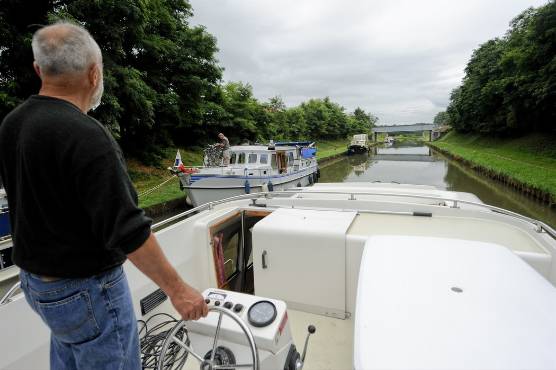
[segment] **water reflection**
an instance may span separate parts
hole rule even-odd
[[[321,166],[321,182],[390,182],[431,185],[441,189],[474,193],[485,203],[511,210],[543,221],[556,228],[556,210],[549,207],[495,181],[483,177],[421,144],[417,143],[397,143],[392,146],[386,147],[376,147],[368,154],[362,154],[339,158]]]

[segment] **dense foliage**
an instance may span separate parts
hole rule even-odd
[[[445,125],[449,123],[449,116],[447,112],[445,111],[441,111],[435,115],[433,122],[436,125]]]
[[[216,140],[216,134],[222,130],[233,142],[296,139],[330,139],[344,137],[349,134],[369,131],[377,118],[358,108],[351,114],[347,114],[344,108],[327,98],[310,100],[296,107],[287,108],[279,96],[262,103],[255,99],[250,85],[236,82],[222,84],[222,70],[215,57],[217,50],[216,39],[201,26],[190,27],[188,21],[192,15],[191,5],[185,0],[47,0],[39,2],[0,0],[0,115],[0,119],[24,99],[38,91],[40,83],[31,66],[33,59],[30,43],[33,32],[42,25],[65,19],[80,23],[89,30],[102,49],[104,62],[105,93],[101,106],[91,114],[110,128],[127,154],[148,162],[156,161],[162,148],[171,145],[199,145]]]
[[[535,9],[531,8],[522,13],[511,22],[509,29],[504,37],[490,40],[475,50],[466,68],[462,85],[452,92],[450,105],[447,110],[450,124],[459,132],[473,132],[497,135],[518,134],[530,131],[548,132],[556,130],[556,1],[552,0],[545,5]]]

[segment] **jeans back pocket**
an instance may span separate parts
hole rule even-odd
[[[70,344],[75,344],[85,342],[93,339],[100,335],[101,331],[94,316],[90,297],[88,291],[81,291],[66,298],[52,302],[44,302],[36,301],[36,307],[38,312],[45,322],[50,328],[55,337],[62,342]]]

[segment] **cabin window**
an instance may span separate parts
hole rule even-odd
[[[231,156],[230,160],[230,164],[234,164],[236,161],[237,156],[236,153],[232,153]]]
[[[271,166],[274,170],[275,168],[276,170],[277,166],[276,154],[272,154],[271,159]]]
[[[293,165],[294,160],[294,156],[293,152],[289,152],[288,155],[288,157],[289,165]]]
[[[261,154],[260,157],[260,163],[263,164],[267,164],[268,162],[268,155],[266,154]]]
[[[240,243],[240,232],[239,230],[231,236],[227,241],[224,246],[223,250],[224,254],[224,261],[225,277],[227,282],[237,271],[237,265],[238,251]]]
[[[238,158],[237,164],[244,164],[245,162],[245,153],[239,153]]]
[[[257,162],[257,154],[249,154],[248,157],[248,163],[252,164]]]
[[[252,248],[253,250],[252,230],[254,225],[263,218],[267,216],[270,212],[258,211],[249,211],[236,214],[218,224],[211,227],[212,250],[213,254],[216,278],[218,288],[253,294],[254,290],[253,257]]]
[[[213,255],[215,266],[217,282],[219,288],[224,288],[229,281],[238,272],[238,258],[239,248],[241,244],[241,220],[234,217],[233,219],[226,221],[218,227],[218,231],[215,230],[211,231],[212,237],[212,241]]]

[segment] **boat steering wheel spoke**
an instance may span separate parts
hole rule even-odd
[[[167,336],[163,344],[158,361],[157,370],[166,370],[165,362],[168,350],[174,345],[181,347],[188,354],[189,354],[199,361],[201,370],[211,370],[237,368],[250,368],[254,370],[259,370],[260,366],[257,347],[250,329],[242,319],[234,313],[222,307],[213,306],[209,308],[209,312],[218,312],[218,321],[212,343],[212,348],[209,360],[195,352],[189,343],[189,338],[186,328],[186,322],[182,320],[177,323]],[[218,348],[217,344],[219,339],[223,316],[227,316],[233,320],[242,330],[248,342],[248,346],[251,354],[252,362],[239,364],[219,364],[215,363],[215,357]],[[184,337],[180,339],[177,335],[183,329]]]

